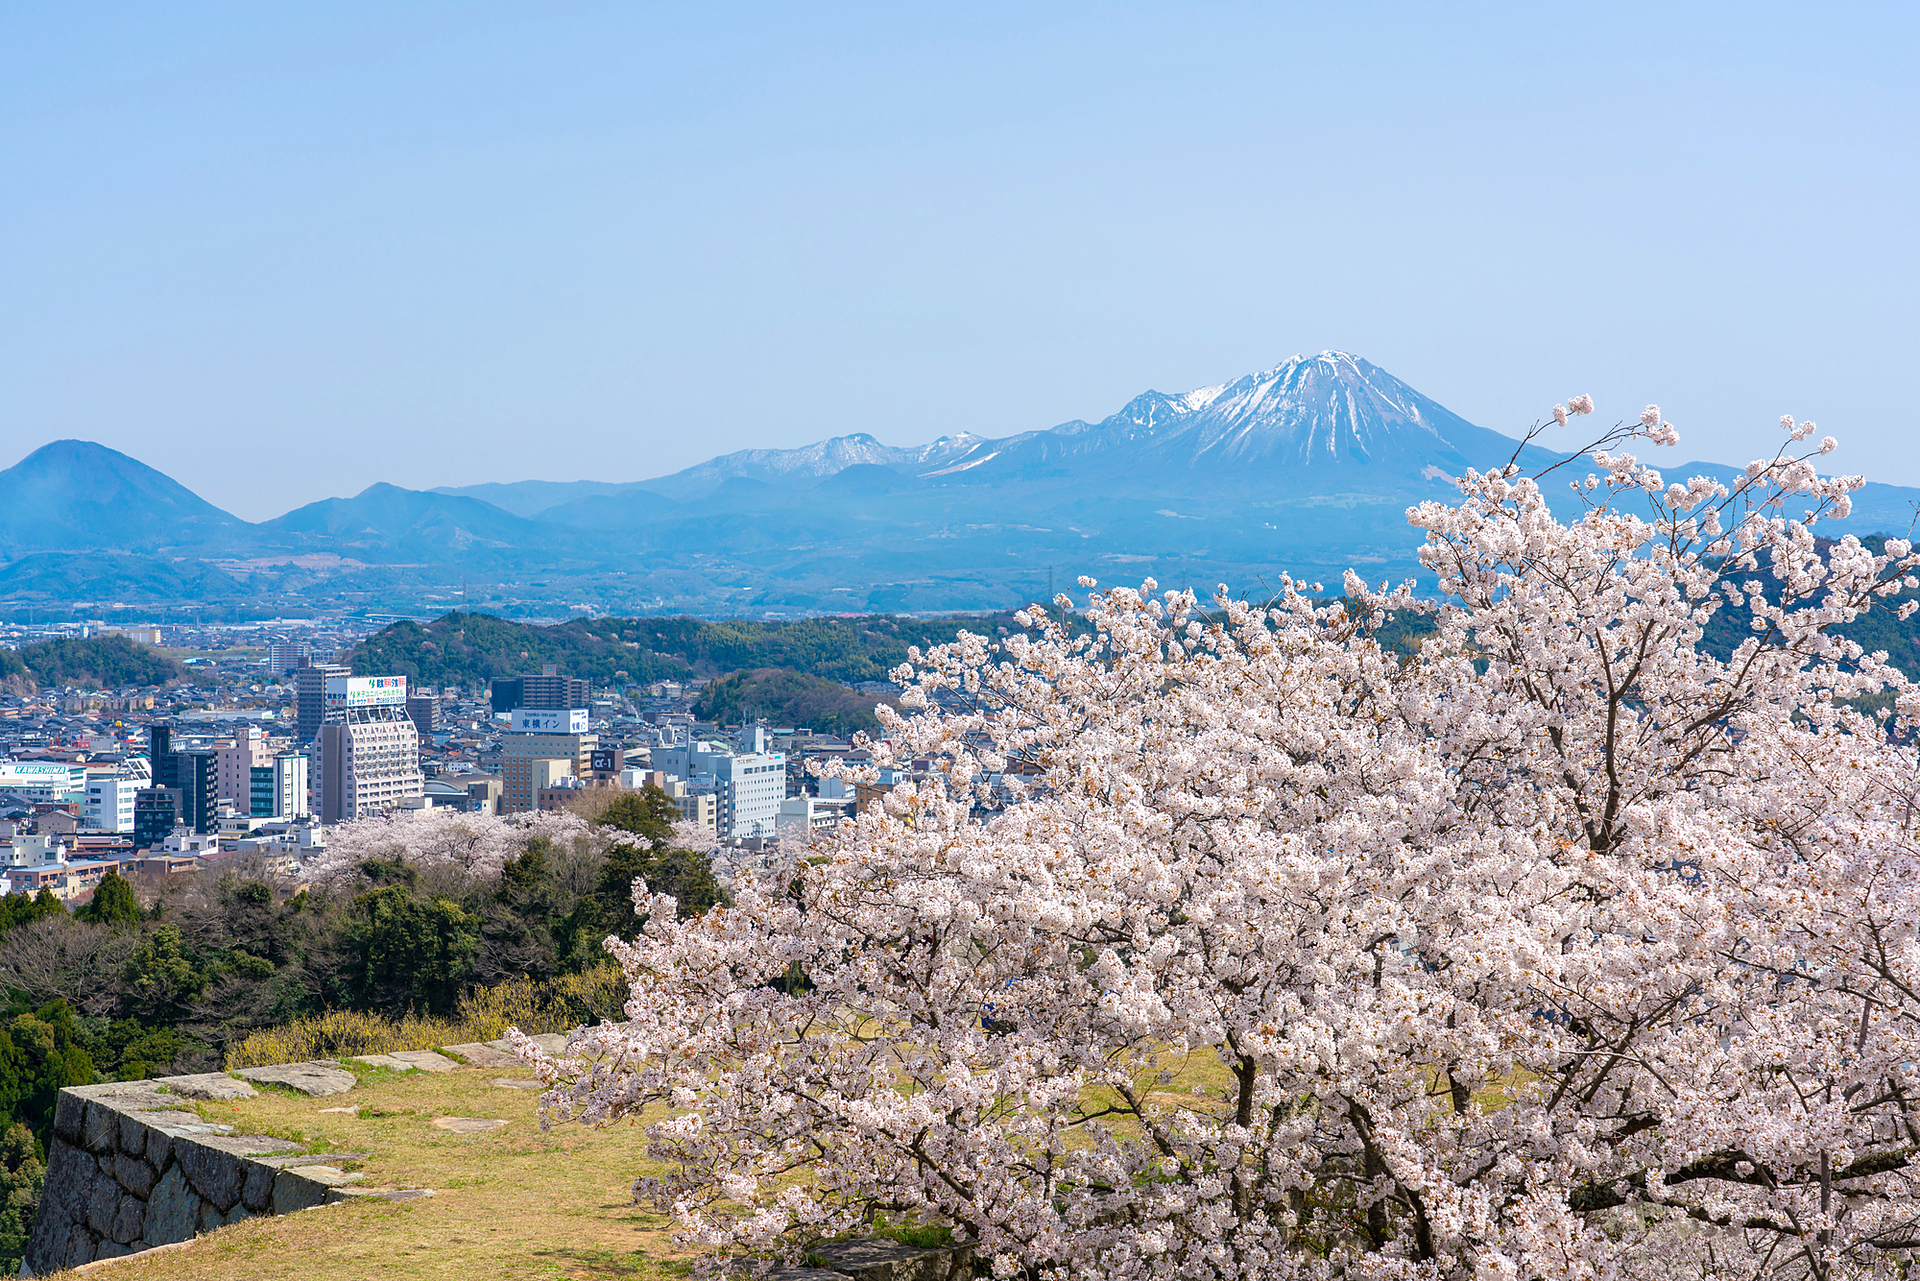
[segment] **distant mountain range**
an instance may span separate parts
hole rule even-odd
[[[857,433],[790,450],[741,450],[664,477],[630,483],[522,481],[419,492],[379,483],[355,496],[310,504],[258,525],[235,519],[139,461],[87,441],[55,441],[0,476],[0,608],[192,606],[203,614],[307,612],[320,604],[427,614],[461,602],[523,617],[583,611],[765,616],[879,610],[922,612],[1002,608],[1027,602],[1085,572],[1112,583],[1152,575],[1167,585],[1231,583],[1259,593],[1281,570],[1333,580],[1350,564],[1375,579],[1414,573],[1416,541],[1403,516],[1409,503],[1452,494],[1450,476],[1518,458],[1532,470],[1558,457],[1466,421],[1365,360],[1331,351],[1187,394],[1142,393],[1108,418],[1003,436],[963,434],[900,448]],[[1846,527],[1861,533],[1909,528],[1920,490],[1868,485]],[[1669,473],[1735,475],[1725,464],[1667,466]]]

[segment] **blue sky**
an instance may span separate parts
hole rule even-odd
[[[1358,352],[1479,424],[1514,433],[1568,395],[1590,390],[1608,418],[1657,399],[1684,434],[1681,455],[1739,462],[1776,446],[1780,413],[1813,418],[1843,441],[1838,468],[1920,486],[1920,431],[1910,424],[1917,318],[1915,10],[1890,6],[1087,5],[336,4],[9,6],[0,15],[0,466],[59,436],[88,437],[129,452],[252,520],[383,479],[412,487],[527,478],[640,480],[735,448],[787,446],[858,430],[901,444],[962,430],[998,435],[1108,414],[1140,390],[1206,386],[1328,346]]]

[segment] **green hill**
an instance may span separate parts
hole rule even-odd
[[[776,725],[805,727],[845,735],[862,730],[875,730],[880,725],[872,710],[881,701],[880,697],[858,693],[834,681],[786,668],[760,668],[739,671],[708,686],[693,710],[702,719],[734,725],[757,717]]]
[[[482,684],[493,678],[538,672],[543,664],[553,664],[564,674],[596,683],[643,683],[692,675],[716,676],[745,669],[782,668],[844,684],[886,679],[889,669],[905,661],[908,646],[943,644],[963,629],[989,634],[1014,625],[1010,614],[955,616],[925,619],[880,615],[777,621],[736,620],[709,622],[693,618],[577,619],[553,626],[531,626],[477,613],[450,613],[425,625],[409,622],[391,625],[356,648],[351,659],[356,673],[405,675],[422,684]]]
[[[112,689],[133,686],[167,685],[185,681],[190,676],[186,668],[173,658],[122,635],[93,638],[62,638],[30,644],[12,652],[0,652],[0,678],[29,675],[36,684]]]

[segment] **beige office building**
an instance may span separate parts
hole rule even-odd
[[[501,772],[504,778],[499,811],[505,815],[535,810],[538,791],[565,776],[584,777],[590,774],[590,755],[598,746],[598,736],[592,733],[516,732],[503,736]]]

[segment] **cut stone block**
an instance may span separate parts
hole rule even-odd
[[[530,1090],[543,1089],[543,1083],[536,1079],[514,1079],[498,1078],[491,1081],[494,1086],[504,1088]]]
[[[144,1226],[144,1239],[155,1242],[178,1241],[191,1238],[198,1229],[200,1202],[192,1190],[183,1171],[176,1165],[161,1178],[147,1204]]]
[[[385,1054],[351,1055],[351,1061],[374,1067],[382,1067],[397,1071],[413,1070],[413,1066],[392,1055]]]
[[[308,1176],[305,1169],[282,1169],[275,1176],[272,1188],[271,1205],[273,1214],[286,1214],[326,1203],[331,1184]]]
[[[533,1034],[528,1039],[550,1056],[558,1056],[564,1052],[568,1038],[566,1034],[557,1033]],[[504,1039],[484,1043],[502,1052],[510,1053],[508,1042]]]
[[[460,1134],[475,1134],[489,1132],[506,1126],[508,1122],[502,1119],[490,1119],[463,1117],[438,1117],[429,1122],[432,1127]]]
[[[311,1164],[287,1167],[284,1173],[300,1176],[329,1187],[339,1187],[362,1181],[365,1175],[359,1173],[349,1173],[330,1165]]]
[[[321,1097],[347,1092],[357,1084],[357,1078],[333,1060],[319,1060],[310,1062],[243,1069],[240,1074],[252,1082],[283,1085],[310,1096]]]
[[[225,1101],[255,1097],[255,1092],[250,1085],[225,1073],[206,1073],[164,1078],[156,1082],[173,1094],[187,1098],[217,1101]]]
[[[462,1043],[441,1047],[444,1053],[456,1056],[471,1066],[481,1068],[519,1068],[524,1066],[519,1058],[494,1044],[484,1043]]]
[[[237,1156],[257,1157],[269,1154],[293,1152],[301,1146],[293,1141],[264,1135],[205,1136],[195,1140],[197,1145]]]
[[[296,1153],[258,1156],[250,1159],[254,1162],[276,1170],[312,1164],[323,1161],[334,1163],[363,1159],[372,1154],[368,1152],[329,1152],[322,1153]]]
[[[432,1050],[394,1051],[388,1056],[419,1070],[432,1073],[437,1073],[453,1071],[461,1065],[457,1062]]]

